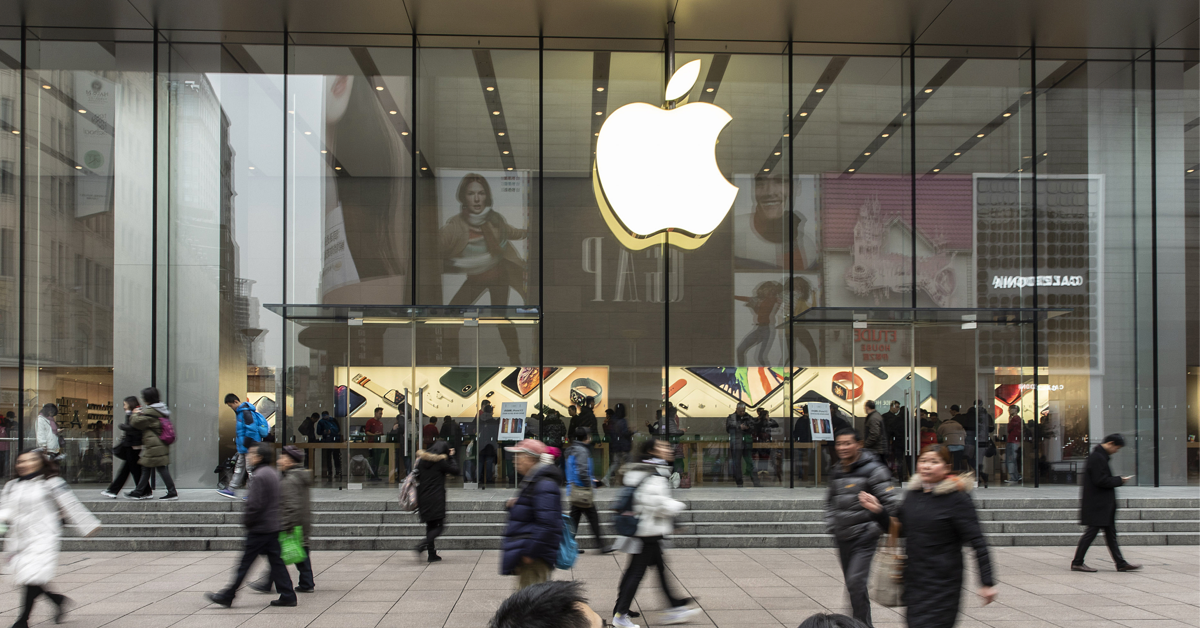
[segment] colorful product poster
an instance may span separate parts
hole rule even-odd
[[[517,441],[524,438],[528,402],[505,402],[501,404],[499,441]]]
[[[829,404],[814,402],[808,402],[807,407],[808,415],[811,421],[812,435],[812,441],[833,441],[834,439],[831,414]]]

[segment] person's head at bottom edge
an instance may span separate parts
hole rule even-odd
[[[487,628],[601,628],[605,624],[598,614],[589,607],[580,581],[548,581],[529,586],[516,592],[503,602],[489,623]]]
[[[800,624],[799,628],[869,628],[866,624],[854,618],[840,614],[831,614],[819,613],[810,616],[805,621]]]

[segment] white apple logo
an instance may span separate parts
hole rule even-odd
[[[670,243],[691,250],[704,243],[731,209],[738,188],[725,179],[716,163],[715,148],[718,135],[732,119],[726,111],[710,103],[698,102],[670,109],[643,103],[628,104],[614,111],[602,125],[597,143],[593,180],[597,200],[608,225],[626,247],[636,250],[662,243],[666,232],[671,232]],[[669,81],[665,96],[668,104],[688,94],[699,75],[700,60],[682,66]]]

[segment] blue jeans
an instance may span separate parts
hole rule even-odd
[[[1020,443],[1006,443],[1006,464],[1009,481],[1022,481],[1020,459],[1021,447]]]

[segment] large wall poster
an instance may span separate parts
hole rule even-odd
[[[525,171],[503,171],[438,169],[439,241],[444,262],[442,288],[449,305],[523,305],[527,303],[530,208],[532,197],[531,175]]]

